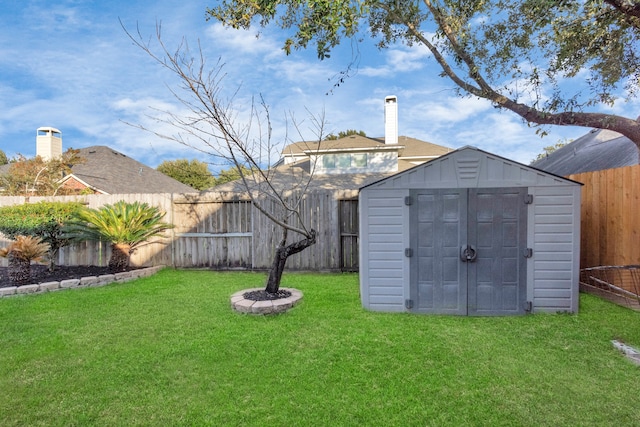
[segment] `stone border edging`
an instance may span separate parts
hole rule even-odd
[[[116,282],[121,283],[153,275],[166,266],[162,265],[160,266],[148,267],[119,273],[96,276],[83,277],[79,279],[69,279],[58,282],[56,281],[18,286],[4,287],[0,287],[0,298],[13,296],[15,295],[38,294],[68,289],[92,287],[97,287]]]
[[[302,292],[293,288],[280,288],[281,290],[285,290],[291,292],[290,297],[273,300],[261,301],[257,301],[246,299],[243,295],[248,292],[263,290],[265,288],[251,288],[236,292],[231,297],[231,305],[234,310],[242,313],[255,314],[273,314],[285,312],[297,304],[302,300],[303,296]]]

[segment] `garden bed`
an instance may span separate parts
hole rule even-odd
[[[19,286],[12,284],[8,278],[7,267],[0,267],[0,297],[10,296],[20,294],[40,293],[64,289],[100,286],[115,282],[123,282],[152,275],[165,266],[159,266],[142,268],[134,267],[122,272],[112,273],[108,267],[86,266],[59,266],[53,271],[49,271],[44,265],[33,265],[31,272],[32,279],[30,284]]]

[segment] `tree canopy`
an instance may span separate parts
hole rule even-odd
[[[8,195],[37,196],[44,196],[61,195],[75,192],[64,188],[61,179],[70,172],[73,165],[84,162],[84,158],[79,155],[79,151],[70,148],[63,153],[62,157],[46,161],[39,156],[32,158],[27,158],[21,155],[16,160],[11,162],[8,173],[0,175],[0,188],[3,188],[3,194]]]
[[[7,157],[5,152],[1,150],[0,151],[0,165],[5,165],[9,163],[9,161]]]
[[[326,140],[335,140],[347,137],[347,136],[356,135],[366,137],[366,133],[362,130],[358,131],[354,129],[349,129],[347,130],[338,132],[338,136],[332,133],[328,135],[325,139]]]
[[[232,166],[229,168],[220,170],[215,180],[215,185],[219,185],[240,179],[244,176],[250,176],[251,172],[250,168],[240,165],[241,171],[238,171],[238,167]]]
[[[556,143],[556,144],[548,146],[543,147],[543,152],[539,153],[535,159],[533,159],[531,163],[535,163],[535,162],[544,158],[548,156],[554,152],[558,149],[561,148],[571,142],[572,141],[560,141]]]
[[[426,47],[442,70],[441,75],[455,83],[461,95],[471,95],[489,100],[496,107],[512,111],[532,125],[568,125],[611,129],[628,137],[640,147],[640,124],[632,112],[630,117],[593,111],[595,106],[636,98],[640,84],[640,59],[637,54],[640,34],[640,3],[623,0],[406,0],[353,0],[336,2],[323,0],[222,0],[217,6],[207,9],[207,16],[234,28],[250,28],[253,24],[262,27],[273,24],[291,32],[282,45],[286,52],[315,45],[318,57],[323,60],[344,39],[361,40],[367,33],[375,38],[379,47],[384,48],[398,42]]]
[[[171,160],[163,161],[156,169],[162,173],[196,189],[203,190],[212,187],[216,184],[215,179],[209,170],[206,163],[195,159],[191,160],[183,159]]]

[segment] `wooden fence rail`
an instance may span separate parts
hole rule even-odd
[[[618,266],[640,264],[640,165],[619,168],[571,175],[567,178],[583,183],[581,213],[582,217],[581,228],[581,268],[601,266]]]
[[[122,200],[129,202],[138,201],[157,206],[166,213],[165,220],[173,224],[174,228],[168,232],[166,238],[156,239],[142,246],[133,253],[131,260],[132,265],[143,266],[164,264],[179,267],[267,269],[271,265],[274,248],[281,238],[280,231],[268,218],[253,207],[250,201],[232,195],[210,192],[190,194],[164,194],[99,195],[44,197],[0,197],[0,207],[26,203],[36,203],[42,200],[79,201],[92,208],[96,208]],[[317,230],[317,243],[304,251],[291,257],[287,262],[287,269],[327,271],[357,270],[357,245],[350,241],[344,245],[344,230],[339,219],[358,216],[349,209],[357,209],[357,203],[351,202],[357,198],[357,191],[318,191],[305,195],[302,205],[302,215],[304,223]],[[111,247],[105,243],[85,242],[61,249],[57,261],[58,265],[107,265]],[[0,236],[0,248],[9,242]],[[6,259],[0,258],[0,266],[7,266]]]

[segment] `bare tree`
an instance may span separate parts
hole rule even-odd
[[[220,60],[209,70],[200,43],[195,51],[191,50],[184,39],[174,51],[168,48],[161,38],[161,27],[157,24],[155,38],[145,40],[138,29],[134,35],[122,26],[130,39],[156,62],[177,77],[179,81],[179,91],[170,89],[173,95],[188,112],[183,115],[167,111],[155,110],[161,117],[154,117],[158,121],[169,125],[178,132],[170,136],[141,125],[135,125],[158,136],[192,148],[234,167],[245,190],[254,206],[280,229],[281,237],[275,251],[266,286],[265,291],[272,294],[278,292],[287,257],[302,251],[316,242],[316,231],[304,223],[301,213],[301,203],[313,177],[313,170],[308,173],[288,167],[272,167],[279,158],[278,145],[272,139],[272,131],[269,107],[261,96],[258,103],[252,98],[246,120],[238,120],[239,113],[232,104],[239,91],[237,89],[229,98],[224,95],[224,65]],[[324,118],[311,115],[310,120],[319,144],[324,135]],[[292,119],[292,125],[301,137],[302,133],[298,124]],[[290,238],[290,233],[301,237],[296,240]],[[151,45],[157,44],[158,54]]]

